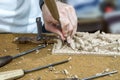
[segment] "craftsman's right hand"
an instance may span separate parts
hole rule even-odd
[[[46,5],[44,4],[42,8],[44,23],[45,21],[45,26],[46,30],[47,30],[54,33],[58,34],[61,38],[63,40],[67,40],[69,43],[69,40],[73,37],[76,32],[77,28],[77,18],[74,8],[71,6],[58,1],[56,2],[57,4],[57,6],[60,18],[60,23],[52,17],[52,16]],[[59,26],[61,23],[61,29],[62,27],[61,31],[57,26]]]

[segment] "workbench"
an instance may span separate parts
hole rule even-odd
[[[17,80],[39,80],[39,78],[42,78],[42,80],[51,80],[61,78],[65,78],[71,75],[71,76],[75,76],[76,74],[79,78],[83,78],[88,77],[94,75],[98,73],[100,73],[106,70],[112,71],[113,70],[118,70],[118,73],[111,76],[107,76],[96,79],[94,80],[120,80],[120,61],[120,57],[118,56],[106,56],[88,55],[54,55],[50,52],[52,52],[52,48],[53,44],[49,45],[47,47],[36,52],[31,52],[33,53],[23,56],[25,57],[18,58],[14,60],[9,64],[1,68],[0,67],[0,72],[5,71],[19,69],[29,69],[40,66],[55,62],[63,60],[69,58],[67,57],[72,57],[72,59],[70,62],[53,67],[56,69],[53,71],[48,70],[50,69],[46,69],[42,70],[27,74],[23,77]],[[0,34],[0,46],[1,44],[0,51],[0,56],[10,55],[14,55],[18,53],[22,52],[37,46],[38,44],[29,43],[27,44],[16,44],[12,42],[15,37],[22,36],[36,36],[36,34]],[[62,70],[67,70],[69,74],[58,73],[56,72],[64,71]]]

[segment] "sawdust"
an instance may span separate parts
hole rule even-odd
[[[113,55],[120,55],[120,35],[106,34],[104,32],[100,33],[100,31],[98,31],[92,34],[85,32],[87,33],[83,32],[77,32],[73,38],[72,44],[71,47],[67,45],[62,44],[62,41],[58,40],[56,41],[59,43],[55,43],[53,49],[53,53],[67,53],[71,54],[69,53],[74,54],[89,54],[87,53],[92,54],[98,54]]]
[[[21,78],[16,80],[19,80],[52,80],[69,77],[76,77],[76,74],[79,78],[83,78],[91,76],[97,73],[102,73],[100,72],[107,71],[118,70],[118,73],[111,76],[100,77],[100,78],[94,80],[119,80],[120,78],[120,67],[120,56],[105,56],[87,55],[52,55],[50,51],[47,49],[52,49],[52,45],[48,45],[46,48],[39,50],[41,51],[37,54],[34,52],[30,54],[24,56],[16,59],[14,60],[9,64],[1,68],[0,67],[0,72],[13,70],[20,69],[29,70],[27,69],[32,69],[32,68],[44,65],[55,62],[63,60],[71,56],[72,58],[73,59],[69,62],[61,65],[55,66],[54,65],[55,71],[49,71],[49,69],[46,69],[34,72],[27,74]],[[20,36],[35,36],[37,35],[29,34],[1,34],[0,37],[0,46],[1,44],[0,51],[0,56],[12,55],[16,55],[16,54],[27,50],[37,46],[38,45],[30,43],[26,44],[16,44],[12,43],[12,41],[15,37]],[[69,73],[70,74],[66,75],[60,71],[63,71],[65,68]],[[5,53],[4,51],[6,48],[7,52]],[[19,48],[17,51],[16,48]],[[20,64],[18,62],[22,63]]]

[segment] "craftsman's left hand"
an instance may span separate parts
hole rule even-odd
[[[57,6],[60,18],[60,23],[54,19],[48,9],[46,5],[44,4],[42,8],[43,16],[45,24],[46,31],[47,30],[57,34],[61,37],[62,40],[67,40],[70,44],[70,39],[72,39],[72,38],[76,32],[77,28],[77,18],[74,8],[71,6],[58,1],[56,2],[57,4]],[[61,30],[56,27],[60,24],[61,24],[61,26],[62,30]]]

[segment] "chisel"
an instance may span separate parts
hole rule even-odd
[[[115,71],[107,72],[96,75],[86,78],[81,79],[77,78],[67,78],[55,79],[56,80],[94,80],[94,79],[106,76],[117,73],[119,72],[116,70]]]
[[[2,67],[7,64],[11,62],[12,60],[22,56],[30,53],[34,51],[38,50],[42,48],[45,48],[47,46],[43,44],[44,45],[38,46],[35,48],[28,50],[24,52],[22,52],[14,56],[9,56],[11,55],[0,57],[0,67]]]
[[[55,0],[44,0],[46,5],[48,8],[51,14],[55,20],[59,21],[59,15],[57,7],[56,2]]]
[[[48,8],[50,12],[54,19],[58,21],[59,22],[59,26],[58,24],[57,28],[62,31],[60,20],[60,16],[58,10],[56,2],[56,0],[44,0],[46,5]],[[67,41],[68,40],[64,40],[63,43],[64,44],[70,45]],[[71,47],[72,47],[73,46],[71,46]]]
[[[57,0],[44,0],[46,5],[54,19],[58,21],[59,23],[59,25],[57,25],[57,28],[62,31],[60,20],[59,18],[60,18],[57,6],[56,1]]]
[[[70,57],[69,59],[58,62],[50,64],[43,66],[39,66],[41,67],[34,68],[30,70],[25,70],[21,69],[9,71],[4,72],[0,72],[0,80],[12,80],[20,78],[24,76],[25,74],[39,70],[40,70],[53,66],[59,65],[70,61],[71,59]]]

